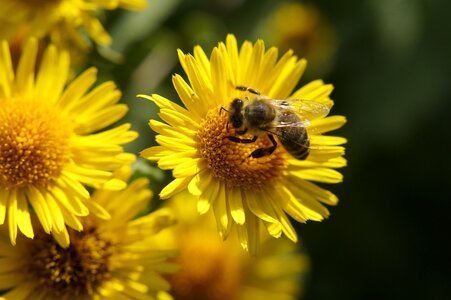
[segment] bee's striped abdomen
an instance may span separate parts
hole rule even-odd
[[[277,130],[278,136],[280,141],[286,150],[295,158],[301,160],[306,159],[309,153],[309,149],[310,143],[306,127],[301,126],[297,125],[296,126],[278,127]],[[285,112],[279,116],[279,121],[288,124],[300,124],[300,119],[296,114],[292,112]]]

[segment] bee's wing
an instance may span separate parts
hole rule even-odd
[[[286,109],[294,111],[298,115],[302,121],[302,124],[309,124],[313,120],[323,118],[328,115],[329,111],[330,111],[329,107],[322,103],[316,101],[310,100],[292,99],[282,100],[272,99],[271,104],[282,109]]]

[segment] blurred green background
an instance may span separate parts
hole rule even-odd
[[[331,218],[321,223],[310,222],[296,227],[312,259],[312,271],[308,280],[304,299],[445,299],[451,296],[451,249],[449,239],[451,164],[448,156],[451,149],[449,117],[451,110],[451,38],[449,21],[451,2],[419,0],[346,0],[342,1],[222,0],[207,1],[193,0],[150,0],[148,10],[141,12],[114,11],[105,15],[105,23],[114,40],[111,49],[97,49],[88,62],[100,68],[101,77],[115,80],[124,92],[124,100],[131,106],[127,118],[140,133],[140,139],[128,148],[136,153],[154,143],[153,134],[147,125],[148,119],[157,115],[153,103],[134,97],[139,93],[158,93],[173,100],[177,99],[170,80],[173,73],[183,74],[177,60],[176,48],[190,53],[194,45],[201,44],[207,53],[230,33],[234,33],[239,41],[263,38],[268,45],[294,48],[299,56],[306,56],[310,63],[301,85],[313,79],[320,78],[336,86],[332,96],[336,103],[331,113],[348,116],[348,124],[334,134],[348,137],[346,157],[350,165],[342,170],[345,176],[343,184],[328,187],[340,197],[340,205],[331,208]],[[154,187],[157,191],[169,179],[167,174],[156,173]],[[293,3],[301,4],[303,11],[298,12]]]

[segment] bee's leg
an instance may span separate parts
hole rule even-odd
[[[259,95],[260,95],[260,92],[257,90],[256,89],[243,86],[236,86],[236,89],[242,91],[247,91],[254,94]]]
[[[273,136],[274,135],[268,134],[268,136],[271,142],[272,142],[272,146],[264,148],[260,148],[253,151],[249,156],[250,157],[254,158],[258,158],[272,154],[277,147],[277,143]]]
[[[219,111],[220,116],[222,112],[223,111],[229,112],[227,109],[221,106],[220,110]]]
[[[242,139],[235,136],[227,136],[224,138],[228,138],[231,141],[237,143],[241,143],[245,144],[250,143],[254,143],[257,139],[259,137],[255,136],[251,139]]]

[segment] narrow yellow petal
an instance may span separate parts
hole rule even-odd
[[[63,207],[61,207],[61,211],[64,217],[65,223],[70,227],[74,229],[74,230],[81,231],[83,230],[83,226],[79,219],[72,213],[68,211]]]
[[[6,98],[11,96],[11,90],[13,83],[14,77],[14,73],[12,65],[10,51],[9,46],[6,40],[1,41],[0,58],[0,98]]]
[[[87,199],[80,198],[69,191],[67,191],[65,187],[54,186],[50,192],[51,192],[54,198],[57,202],[59,204],[60,208],[64,207],[68,212],[77,216],[85,216],[89,214],[89,210],[86,207],[82,201]]]
[[[63,230],[59,231],[52,231],[52,235],[57,242],[62,248],[66,248],[68,247],[70,243],[70,238],[67,230],[64,226]]]
[[[40,190],[34,187],[30,186],[27,191],[27,196],[45,232],[48,234],[51,232],[53,222],[52,218],[52,214],[48,205],[45,199]]]
[[[298,82],[300,78],[304,72],[306,68],[307,63],[305,59],[297,60],[298,59],[294,56],[289,59],[287,63],[284,67],[274,83],[271,88],[270,95],[277,99],[287,99]]]
[[[315,132],[319,134],[335,130],[342,127],[347,121],[345,117],[338,115],[334,115],[336,116],[331,116],[321,119],[313,120],[311,125],[310,128],[314,128]]]
[[[6,209],[8,201],[9,195],[9,190],[5,190],[3,189],[1,190],[0,191],[0,225],[3,225],[5,220],[6,214]]]
[[[199,66],[202,70],[204,74],[210,74],[210,62],[207,56],[203,50],[200,46],[195,46],[193,51],[195,59],[199,62]]]
[[[233,188],[229,190],[228,195],[228,202],[231,215],[234,221],[238,224],[242,225],[246,222],[245,215],[243,205],[243,199],[242,192],[240,188]]]
[[[306,180],[327,183],[337,183],[342,182],[343,178],[342,174],[332,169],[326,168],[314,168],[310,169],[307,169],[295,171],[290,171],[289,174],[296,177]]]
[[[204,169],[194,176],[188,186],[188,190],[192,195],[197,196],[201,195],[202,193],[205,189],[210,183],[212,179],[212,177],[209,170],[208,169]]]
[[[247,233],[247,248],[251,256],[256,256],[260,251],[261,242],[260,241],[260,228],[261,220],[260,220],[256,217],[251,215],[247,220],[247,221],[245,225]],[[241,225],[236,225],[239,226]]]
[[[280,204],[280,199],[276,198],[278,196],[275,192],[276,187],[272,188],[267,188],[268,194],[268,195],[271,199],[276,216],[279,221],[282,228],[283,233],[293,242],[297,242],[297,234],[290,221],[288,217],[287,217]]]
[[[227,78],[227,74],[226,67],[224,64],[224,58],[218,48],[214,48],[212,52],[211,57],[211,78],[213,86],[213,91],[215,96],[221,99],[227,98],[227,94],[228,86],[230,83]]]
[[[207,213],[210,208],[212,201],[217,198],[219,193],[221,193],[220,187],[221,189],[221,184],[214,179],[210,179],[210,184],[206,185],[203,182],[203,191],[199,198],[197,202],[197,209],[199,213],[199,214],[203,214]]]
[[[68,53],[62,51],[60,55],[58,53],[55,46],[51,45],[45,50],[36,80],[36,91],[41,100],[53,105],[61,94],[67,79],[69,68],[69,62]]]
[[[178,151],[189,151],[196,147],[197,145],[195,141],[188,139],[181,139],[173,138],[162,135],[157,135],[155,138],[156,142],[162,146],[164,146],[171,150]]]
[[[186,177],[184,178],[176,178],[165,187],[164,187],[160,193],[160,198],[163,199],[167,199],[181,191],[186,188],[193,177]]]
[[[194,100],[194,92],[191,88],[183,79],[180,75],[177,74],[172,77],[172,81],[175,89],[176,89],[178,95],[182,102],[195,119],[195,121],[200,122],[201,118],[200,112],[196,109],[198,104]]]
[[[28,202],[24,194],[25,193],[18,193],[17,196],[17,223],[20,230],[25,236],[29,238],[33,238],[34,234],[28,207]]]
[[[257,84],[260,88],[263,94],[269,94],[271,87],[277,78],[278,74],[274,74],[273,70],[276,64],[278,55],[278,48],[272,47],[264,54],[261,66],[261,70],[258,75]]]
[[[51,193],[45,193],[44,196],[46,202],[51,213],[52,220],[52,231],[55,231],[59,233],[64,230],[65,230],[65,223],[63,215],[59,206]]]
[[[183,127],[178,128],[180,127],[175,128],[165,123],[155,120],[151,119],[149,122],[149,126],[150,126],[152,130],[158,133],[177,138],[181,138],[182,139],[188,137],[192,139],[194,138],[197,133],[197,130],[195,130]]]
[[[241,246],[244,250],[249,251],[247,229],[245,224],[241,225],[235,225],[238,239]]]
[[[8,224],[10,240],[12,245],[16,245],[17,231],[17,190],[12,190],[10,194],[9,195],[7,213],[8,211]]]
[[[313,148],[318,147],[320,147],[324,145],[328,146],[335,145],[341,145],[347,143],[347,139],[342,137],[333,136],[319,135],[311,135],[310,137],[310,141],[311,145]]]
[[[149,160],[158,160],[166,156],[174,153],[175,154],[173,151],[171,151],[164,147],[160,146],[152,146],[154,147],[147,148],[140,152],[140,156]],[[195,150],[190,151],[192,152],[186,152],[188,153],[192,153],[197,151]]]
[[[315,168],[319,167],[326,168],[341,168],[346,166],[347,164],[347,160],[343,157],[339,156],[341,157],[335,157],[325,160],[321,161],[309,160],[310,156],[308,160],[303,160],[291,159],[287,170],[295,170],[309,168]]]
[[[230,64],[230,66],[231,80],[233,85],[238,85],[238,83],[242,81],[241,74],[241,66],[239,62],[239,57],[237,41],[234,35],[230,34],[228,34],[226,38],[226,43],[225,43],[228,56],[228,60]]]
[[[193,176],[197,174],[201,170],[206,168],[206,166],[205,159],[201,158],[192,158],[194,159],[190,159],[186,160],[182,163],[175,167],[173,171],[173,176],[177,178],[178,177],[184,177]]]
[[[259,192],[250,190],[252,191],[245,191],[244,193],[246,201],[250,211],[257,217],[267,222],[274,223],[278,223],[277,217],[276,217],[270,202],[266,197],[265,192]]]
[[[94,83],[96,81],[97,71],[95,68],[90,68],[85,71],[69,84],[69,85],[65,90],[58,103],[58,105],[67,115],[71,115],[71,110],[77,105],[77,101],[81,98]]]
[[[295,199],[291,198],[289,205],[292,205],[294,208],[303,210],[303,211],[309,218],[313,220],[321,220],[325,217],[329,217],[329,212],[327,208],[320,203],[315,197],[299,187],[297,178],[293,177],[288,177],[286,182],[287,188],[291,191],[295,198]]]
[[[218,182],[219,186],[219,191],[217,197],[216,197],[212,206],[217,225],[217,228],[220,235],[224,240],[227,238],[232,224],[230,214],[227,208],[227,203],[229,200],[229,193],[228,195],[229,190],[227,190],[224,183]]]
[[[17,69],[16,78],[17,90],[21,91],[22,95],[30,96],[34,87],[34,81],[35,67],[36,57],[38,49],[38,44],[36,39],[33,38],[28,40],[24,48],[24,52],[21,56]]]
[[[128,111],[128,106],[125,104],[115,104],[117,105],[107,107],[94,113],[86,114],[78,114],[77,118],[74,123],[74,130],[79,134],[85,134],[97,131],[106,127],[121,119]]]
[[[63,169],[62,174],[57,182],[59,187],[65,190],[69,194],[76,196],[82,199],[85,199],[89,198],[89,193],[84,186],[80,184],[77,180],[73,179],[70,173],[71,172],[65,172]]]
[[[276,197],[282,206],[284,211],[298,222],[304,223],[310,218],[303,209],[299,209],[298,205],[291,204],[298,201],[295,197],[287,187],[282,183],[278,188],[273,190],[275,193]]]
[[[191,150],[189,151],[173,152],[162,158],[158,160],[158,166],[162,169],[164,170],[169,169],[174,169],[178,166],[184,164],[188,164],[194,161],[194,160],[198,160],[198,158],[192,158],[188,156],[185,155],[185,153],[189,153],[194,151],[197,152],[197,150]],[[181,177],[179,176],[174,176],[177,177]]]

